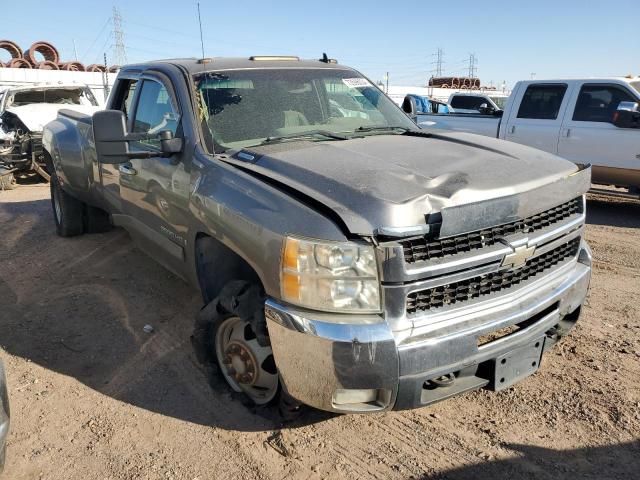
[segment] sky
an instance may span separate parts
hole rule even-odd
[[[640,74],[640,0],[608,2],[556,0],[492,2],[458,0],[453,2],[413,1],[378,2],[324,0],[320,2],[283,1],[201,0],[200,5],[202,19],[205,56],[297,55],[304,58],[320,58],[323,52],[342,63],[358,69],[374,81],[382,80],[389,71],[389,85],[424,85],[435,70],[436,51],[443,49],[443,75],[469,75],[469,55],[476,57],[476,74],[485,85],[506,83],[508,88],[521,79]],[[127,62],[135,62],[160,58],[202,56],[197,19],[197,2],[156,0],[106,1],[42,1],[22,0],[3,10],[0,37],[15,41],[25,50],[36,40],[50,41],[58,48],[64,61],[75,59],[74,40],[79,61],[86,64],[101,63],[105,51],[110,65],[114,62],[113,5],[120,10]],[[8,60],[7,56],[0,52],[0,60]]]

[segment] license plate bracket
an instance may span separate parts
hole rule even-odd
[[[522,346],[496,357],[494,371],[493,381],[491,386],[493,390],[498,391],[505,389],[534,373],[538,370],[542,356],[544,345],[545,337],[540,337]]]

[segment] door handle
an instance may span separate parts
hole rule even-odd
[[[571,133],[571,129],[569,128],[568,127],[565,131],[565,137],[568,138],[570,137]]]
[[[118,169],[120,173],[127,175],[135,175],[138,173],[137,172],[134,168],[129,165],[124,164],[120,164]]]
[[[510,129],[510,133],[509,131],[510,134],[515,134],[516,128],[515,124],[514,126],[513,124]]]

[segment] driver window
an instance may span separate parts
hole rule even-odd
[[[136,109],[133,125],[133,133],[148,133],[154,135],[158,134],[163,131],[170,131],[176,136],[179,121],[179,117],[171,102],[171,98],[163,85],[158,82],[150,80],[144,80],[142,84]],[[159,139],[153,139],[143,142],[147,145],[159,147]]]
[[[581,89],[577,101],[573,116],[573,121],[598,122],[604,122],[613,123],[613,115],[621,101],[635,101],[634,97],[624,89],[614,85],[584,85]]]

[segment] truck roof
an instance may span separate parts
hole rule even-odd
[[[351,70],[351,68],[339,64],[332,60],[328,63],[321,60],[300,59],[292,56],[253,56],[251,57],[215,57],[203,59],[191,58],[163,59],[142,63],[126,65],[122,70],[128,70],[145,69],[157,64],[162,63],[177,65],[185,69],[190,73],[196,73],[215,70],[248,69],[279,68],[313,68],[332,69]]]
[[[533,83],[556,82],[625,82],[623,83],[640,82],[640,76],[611,76],[609,77],[595,77],[573,78],[558,78],[538,79],[522,80],[521,83]]]

